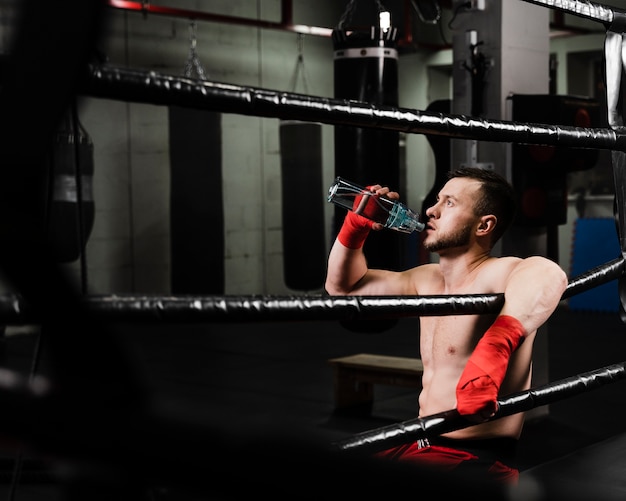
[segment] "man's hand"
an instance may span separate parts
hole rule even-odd
[[[357,195],[353,204],[353,211],[348,211],[345,217],[344,222],[337,237],[340,242],[346,247],[352,249],[358,249],[362,247],[371,229],[380,230],[383,226],[379,223],[375,223],[372,219],[374,215],[368,207],[370,206],[377,207],[376,203],[371,203],[371,195]],[[381,188],[379,184],[372,186],[367,186],[366,189],[372,191],[372,197]],[[358,215],[363,213],[364,216]]]

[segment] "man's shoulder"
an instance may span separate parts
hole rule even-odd
[[[537,264],[544,263],[548,263],[557,264],[547,257],[539,255],[532,255],[526,257],[510,256],[506,256],[493,258],[492,262],[493,261],[503,266],[515,266],[523,264],[527,264],[531,265],[537,263]]]
[[[546,273],[551,274],[554,272],[564,273],[559,264],[548,258],[540,255],[533,255],[526,257],[507,256],[493,259],[487,268],[492,272],[496,272],[507,275],[516,270],[526,270],[535,273]]]
[[[503,256],[501,257],[495,257],[491,258],[491,262],[497,265],[504,265],[502,266],[511,265],[516,265],[524,261],[525,258],[520,257],[516,256]]]
[[[422,264],[408,270],[414,274],[424,274],[422,275],[434,274],[441,275],[439,264],[437,263],[425,263],[427,264]]]
[[[493,257],[488,260],[483,268],[483,272],[492,273],[507,274],[514,270],[518,266],[523,263],[525,259],[520,257],[512,256],[504,256],[502,257]]]

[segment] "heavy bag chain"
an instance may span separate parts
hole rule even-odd
[[[196,31],[196,26],[195,22],[191,22],[189,27],[190,37],[190,45],[189,54],[184,71],[184,77],[191,77],[194,69],[199,79],[203,80],[207,79],[204,69],[199,59],[196,49],[197,44]]]
[[[350,0],[347,5],[345,10],[340,19],[337,25],[336,29],[339,30],[343,29],[345,24],[351,22],[354,13],[356,9],[356,0]],[[385,11],[386,10],[384,6],[380,0],[374,0],[379,12]]]
[[[306,78],[306,74],[304,64],[303,50],[303,46],[304,34],[298,34],[298,57],[294,71],[291,81],[291,91],[295,93],[296,91],[298,80],[298,76],[301,75],[303,84],[304,93],[308,95],[308,87]]]

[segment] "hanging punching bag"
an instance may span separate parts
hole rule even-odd
[[[281,121],[279,126],[281,159],[283,246],[284,279],[287,287],[297,290],[307,291],[321,288],[324,284],[327,258],[325,241],[324,210],[325,192],[322,183],[322,137],[320,124],[295,121]]]
[[[222,186],[222,153],[221,114],[216,112],[169,106],[170,187],[171,280],[172,292],[176,294],[224,294],[225,279],[224,262],[224,224]]]
[[[338,99],[356,100],[379,105],[398,106],[398,86],[397,53],[395,38],[396,29],[391,28],[384,33],[379,27],[373,27],[366,33],[336,28],[333,32],[334,58],[334,96]],[[399,164],[399,132],[346,126],[335,126],[335,174],[362,185],[379,184],[387,186],[404,197]],[[370,267],[399,270],[403,267],[405,246],[402,241],[402,235],[391,232],[372,232],[365,243],[365,249]],[[346,211],[335,207],[333,240],[341,227]]]
[[[334,95],[336,99],[356,100],[379,105],[398,106],[398,94],[397,52],[395,40],[396,29],[391,28],[385,31],[373,25],[367,34],[338,27],[333,31],[334,61]],[[400,177],[400,139],[399,132],[346,126],[335,126],[335,174],[362,185],[380,184],[400,193],[401,197],[405,198]],[[405,261],[406,245],[403,239],[406,235],[392,231],[370,232],[364,246],[370,268],[401,270]],[[397,320],[353,320],[340,322],[345,328],[359,332],[381,332],[394,326]],[[332,242],[338,233],[345,217],[345,209],[335,206]]]
[[[55,262],[68,263],[77,260],[83,251],[93,227],[95,212],[92,187],[94,167],[92,140],[75,116],[68,114],[64,119],[54,139],[49,160],[49,179],[48,242]]]
[[[171,287],[173,294],[223,294],[225,285],[224,215],[222,185],[222,122],[221,113],[175,106],[169,106],[170,193]],[[197,54],[196,24],[190,21],[190,49],[184,72],[185,77],[206,80],[206,74]]]

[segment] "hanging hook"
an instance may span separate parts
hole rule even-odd
[[[195,50],[196,46],[197,46],[196,29],[196,25],[195,21],[192,20],[189,25],[189,30],[190,48],[194,50]]]

